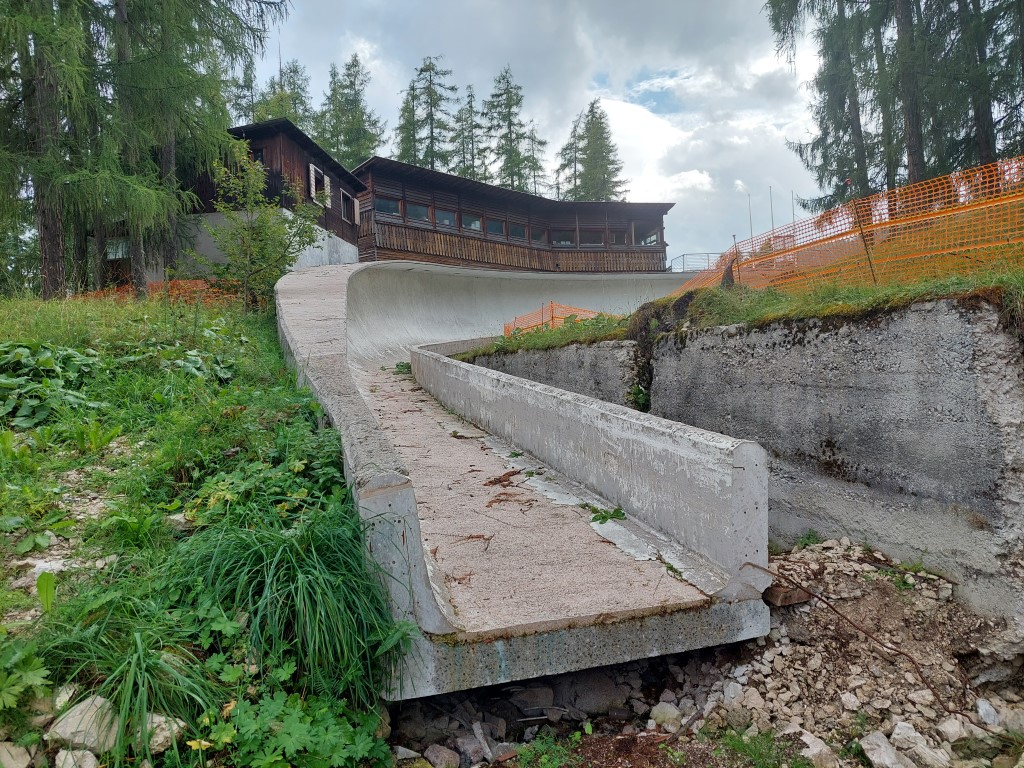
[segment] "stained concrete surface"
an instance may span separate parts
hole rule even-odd
[[[288,275],[278,285],[278,321],[284,347],[343,435],[346,467],[362,515],[370,527],[370,550],[391,576],[388,581],[398,618],[414,620],[424,629],[387,696],[409,698],[757,637],[767,631],[767,611],[761,601],[718,602],[687,582],[676,580],[659,560],[642,557],[598,534],[580,509],[556,502],[584,498],[567,483],[556,494],[530,483],[484,487],[484,480],[504,474],[513,464],[489,450],[490,440],[446,412],[404,378],[379,368],[408,358],[410,343],[494,335],[504,321],[548,300],[622,313],[677,287],[687,275],[546,276],[404,264],[317,268]],[[532,469],[554,479],[557,474],[539,465]],[[651,540],[647,553],[671,543]],[[469,439],[454,439],[452,430]]]

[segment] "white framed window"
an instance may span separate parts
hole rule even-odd
[[[331,188],[330,177],[321,169],[311,163],[309,166],[309,193],[313,201],[328,208],[332,208],[331,195]]]

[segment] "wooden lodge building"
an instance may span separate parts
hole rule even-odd
[[[667,269],[663,219],[673,203],[579,202],[551,200],[379,157],[370,158],[351,173],[289,120],[282,118],[229,129],[232,136],[248,141],[251,155],[267,167],[267,196],[281,199],[283,207],[293,207],[297,201],[284,194],[286,188],[301,201],[323,203],[319,224],[325,232],[319,244],[303,253],[293,267],[389,260],[414,260],[448,265],[557,272],[660,272]],[[220,215],[214,212],[215,188],[207,176],[197,186],[201,217],[215,226]],[[195,229],[195,251],[215,261],[222,257],[203,226]]]
[[[366,187],[359,195],[359,261],[414,260],[450,265],[559,272],[660,272],[667,269],[663,219],[674,203],[578,202],[553,200],[375,156],[352,171]]]

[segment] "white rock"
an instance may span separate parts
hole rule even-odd
[[[673,733],[677,732],[681,726],[682,720],[682,713],[675,705],[668,702],[660,702],[650,711],[650,718],[656,725],[660,725],[666,732]]]
[[[860,709],[861,704],[857,697],[854,693],[848,691],[841,694],[840,700],[844,709],[848,711],[856,711]]]
[[[860,745],[874,768],[917,768],[911,760],[897,751],[881,731],[875,731],[860,739]]]
[[[831,748],[823,741],[805,730],[800,729],[799,737],[806,747],[801,751],[801,755],[809,759],[816,768],[839,768],[840,762]]]
[[[742,701],[744,707],[755,711],[759,711],[763,709],[765,705],[764,699],[756,688],[749,688],[745,693]]]
[[[1002,707],[998,709],[999,719],[999,725],[1009,731],[1020,733],[1024,733],[1024,709],[1006,707]]]
[[[11,742],[0,742],[0,765],[3,768],[28,768],[31,762],[31,757],[26,749]]]
[[[932,748],[923,743],[915,746],[909,753],[914,762],[923,768],[949,768],[951,761],[948,755],[942,750]]]
[[[86,750],[60,750],[57,754],[55,760],[55,768],[98,768],[98,759],[93,753]]]
[[[181,720],[167,717],[158,713],[151,713],[147,719],[149,735],[149,749],[154,754],[160,754],[170,749],[186,727],[186,723]]]
[[[908,694],[908,699],[912,702],[919,705],[931,705],[935,703],[935,698],[931,691],[927,689],[921,689]]]
[[[979,716],[986,725],[993,726],[998,725],[999,720],[999,716],[995,709],[987,699],[979,698],[976,703],[976,708]]]
[[[910,750],[919,745],[926,745],[926,741],[923,736],[916,731],[909,723],[903,722],[899,722],[895,726],[889,739],[892,745],[901,750]]]
[[[737,682],[731,681],[725,685],[723,693],[725,706],[728,708],[739,706],[744,694],[743,687]]]
[[[967,732],[962,722],[955,716],[950,716],[939,723],[936,727],[937,732],[939,733],[943,740],[951,744],[967,736]]]
[[[44,737],[47,741],[55,744],[68,746],[74,749],[86,749],[97,754],[101,754],[110,750],[115,745],[118,729],[118,721],[113,707],[109,701],[99,696],[91,696],[71,708],[56,720]]]
[[[821,668],[822,664],[822,657],[820,653],[815,653],[807,663],[807,669],[810,671],[815,671]]]
[[[58,712],[64,709],[76,695],[78,691],[77,685],[69,684],[60,687],[54,697],[54,709]]]
[[[415,759],[421,757],[420,753],[414,751],[398,745],[391,747],[396,760],[402,760]]]

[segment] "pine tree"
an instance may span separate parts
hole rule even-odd
[[[277,75],[270,78],[264,88],[260,90],[253,106],[253,116],[255,123],[275,118],[286,118],[306,133],[312,132],[313,111],[309,91],[309,76],[304,66],[297,60],[293,59],[284,63]]]
[[[575,200],[579,191],[581,168],[581,140],[582,126],[585,113],[581,111],[574,119],[570,129],[570,134],[568,139],[557,154],[559,162],[556,172],[556,198],[566,200]]]
[[[453,174],[486,183],[489,179],[487,157],[488,150],[483,133],[484,126],[481,120],[481,115],[476,106],[475,93],[472,86],[467,86],[464,103],[455,114],[451,141],[452,147],[452,165],[448,170]]]
[[[582,124],[582,132],[580,146],[579,182],[576,199],[581,200],[607,201],[624,199],[626,181],[621,176],[623,165],[618,156],[618,151],[612,139],[607,113],[602,108],[598,99],[594,99],[588,106]]]
[[[375,112],[369,109],[366,100],[366,90],[371,78],[356,53],[353,53],[341,74],[333,63],[330,68],[329,83],[321,107],[314,117],[314,139],[346,168],[353,168],[376,153],[383,141],[386,126]]]
[[[497,185],[520,191],[529,191],[529,171],[527,167],[527,159],[529,131],[521,116],[523,100],[522,89],[514,80],[510,69],[507,65],[496,78],[490,98],[484,101],[482,113],[486,136],[491,143],[492,177]]]
[[[421,66],[417,69],[414,81],[416,85],[417,103],[416,126],[421,148],[420,163],[431,170],[442,170],[450,165],[452,154],[449,145],[450,137],[453,128],[450,106],[455,100],[456,87],[447,81],[452,72],[439,66],[440,56],[424,57]]]
[[[535,122],[531,120],[527,127],[526,146],[524,158],[524,172],[527,183],[528,191],[536,195],[541,195],[547,192],[548,187],[547,176],[544,165],[544,156],[548,141],[539,137]]]
[[[416,112],[417,108],[417,97],[415,81],[411,81],[408,87],[403,93],[399,114],[399,119],[395,129],[394,143],[395,149],[392,156],[394,160],[413,165],[422,165],[418,138]]]

